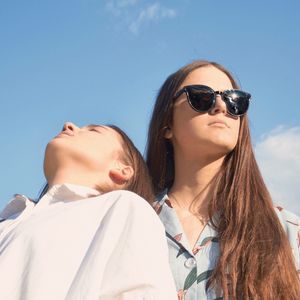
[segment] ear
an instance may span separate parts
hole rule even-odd
[[[124,163],[118,162],[114,167],[110,169],[109,174],[110,177],[112,181],[118,185],[122,185],[126,183],[126,182],[130,180],[134,173],[133,168],[130,166],[122,164]]]
[[[164,133],[164,137],[167,139],[171,139],[173,135],[172,132],[171,128],[168,126],[167,126],[163,128]]]

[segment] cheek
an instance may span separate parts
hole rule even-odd
[[[234,145],[236,145],[239,135],[240,127],[240,119],[236,120],[235,120],[232,125],[232,137]]]
[[[89,160],[91,164],[94,164],[95,168],[106,168],[110,166],[116,159],[118,156],[119,149],[115,143],[108,141],[102,142],[101,140],[100,142],[95,140],[90,142],[89,146],[83,154],[86,160]]]
[[[226,130],[226,134],[220,136],[220,139],[224,140],[223,141],[224,146],[226,146],[227,150],[228,151],[232,151],[235,147],[237,143],[239,136],[240,121],[238,120],[234,120],[234,121],[230,123],[230,128],[227,132]]]
[[[191,139],[196,139],[204,130],[204,120],[203,116],[199,115],[199,113],[193,111],[186,103],[182,103],[179,108],[175,110],[173,114],[173,123],[171,127],[172,129],[172,138],[182,142],[187,142]]]
[[[178,144],[190,144],[196,141],[203,136],[204,129],[203,131],[201,123],[197,122],[194,122],[191,120],[184,122],[177,122],[173,124],[172,129],[172,141]]]
[[[84,151],[84,153],[78,154],[80,153],[75,154],[74,158],[76,159],[76,164],[81,165],[85,170],[94,172],[99,173],[97,172],[102,172],[108,170],[109,167],[111,162],[111,157],[104,151],[100,152],[94,151],[95,149],[92,151]]]

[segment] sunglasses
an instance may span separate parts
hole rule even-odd
[[[240,116],[244,115],[247,111],[249,106],[249,102],[252,94],[239,90],[235,89],[226,90],[222,91],[215,91],[211,88],[207,86],[203,85],[190,85],[184,87],[175,94],[174,99],[175,100],[184,93],[186,94],[188,102],[192,109],[198,112],[207,112],[215,106],[216,100],[216,96],[219,94],[226,105],[227,111],[230,115],[236,116]]]

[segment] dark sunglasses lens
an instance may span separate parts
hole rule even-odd
[[[248,109],[249,105],[249,103],[250,95],[242,91],[227,91],[229,92],[224,92],[223,97],[224,100],[226,104],[228,112],[233,115],[242,115],[246,113]]]
[[[211,90],[207,88],[203,87],[189,87],[191,88],[187,89],[189,96],[189,101],[193,109],[200,112],[205,112],[209,110],[212,106],[214,102],[214,92]]]

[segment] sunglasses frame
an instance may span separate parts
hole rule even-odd
[[[174,101],[184,93],[185,93],[189,104],[192,109],[198,112],[207,112],[212,109],[215,105],[216,101],[216,95],[220,95],[223,101],[225,102],[226,106],[227,113],[233,116],[237,116],[238,117],[243,115],[246,114],[249,107],[250,100],[251,98],[251,94],[238,89],[230,89],[222,91],[214,91],[211,87],[204,85],[187,85],[189,86],[185,86],[176,93],[173,99]],[[212,103],[209,109],[203,111],[196,108],[195,108],[190,99],[190,95],[189,94],[191,89],[205,89],[210,92],[211,92],[214,97],[213,98]],[[227,100],[224,96],[225,95],[230,96],[231,93],[236,93],[234,92],[242,93],[247,101],[247,108],[245,112],[241,114],[235,114],[230,112],[228,108],[229,104],[228,98]]]

